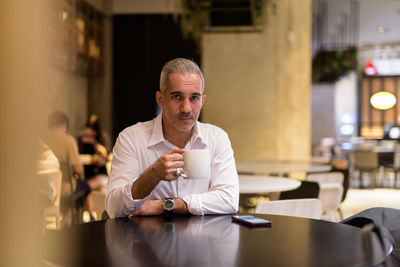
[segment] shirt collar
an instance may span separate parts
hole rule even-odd
[[[160,113],[153,121],[153,129],[152,134],[150,138],[148,146],[150,147],[151,146],[164,142],[164,139],[162,127],[162,112],[160,112]]]
[[[152,134],[149,141],[148,147],[150,147],[167,141],[164,137],[162,127],[162,111],[153,121],[153,129]],[[191,146],[197,144],[201,144],[206,145],[205,139],[203,135],[202,136],[201,126],[200,124],[197,120],[194,125],[193,130],[192,136],[190,140]]]
[[[193,133],[191,139],[191,145],[195,145],[197,143],[201,144],[205,144],[204,139],[204,135],[203,137],[200,125],[201,126],[199,122],[197,120],[193,128]]]

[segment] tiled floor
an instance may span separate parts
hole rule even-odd
[[[385,189],[380,188],[376,189],[349,189],[345,201],[341,205],[342,210],[344,218],[348,217],[361,211],[369,208],[376,207],[384,207],[400,209],[400,189]]]

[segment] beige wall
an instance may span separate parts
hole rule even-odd
[[[38,139],[42,132],[46,127],[48,114],[55,109],[60,109],[68,113],[71,123],[71,131],[74,135],[82,128],[87,118],[88,108],[88,80],[85,76],[54,68],[48,52],[53,50],[48,26],[54,16],[53,1],[43,0],[37,0],[34,5],[30,0],[15,0],[13,1],[0,1],[0,127],[0,164],[1,168],[0,209],[2,216],[0,224],[0,266],[44,266],[41,260],[43,233],[43,205],[38,198],[38,180],[35,175],[36,170]],[[102,89],[110,91],[110,88],[105,88],[111,77],[106,77]]]
[[[47,2],[42,0],[35,1],[35,4],[28,0],[0,1],[0,135],[0,145],[1,149],[0,158],[1,173],[0,200],[0,211],[2,216],[0,224],[0,266],[41,266],[39,258],[41,247],[40,239],[42,232],[40,205],[37,190],[37,177],[35,176],[38,132],[38,125],[43,112],[43,104],[44,86],[49,76],[46,70],[44,56],[48,50],[44,41],[48,35],[45,18],[49,17],[47,10]]]
[[[202,65],[206,81],[206,91],[207,99],[203,111],[203,120],[217,125],[226,130],[230,137],[237,159],[250,158],[272,158],[301,159],[309,157],[311,148],[310,140],[311,114],[310,96],[311,86],[311,1],[293,0],[290,8],[287,1],[277,1],[277,7],[275,15],[270,5],[266,7],[266,21],[262,33],[206,33],[203,40]]]

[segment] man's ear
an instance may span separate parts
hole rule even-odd
[[[158,105],[162,108],[163,108],[163,94],[159,91],[157,91],[156,94],[156,101]]]
[[[206,95],[204,94],[200,97],[202,97],[202,106],[203,106],[206,99]]]

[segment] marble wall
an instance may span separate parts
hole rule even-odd
[[[310,157],[311,149],[311,1],[290,0],[292,1],[271,1],[265,8],[266,15],[262,32],[248,33],[211,33],[205,34],[202,45],[202,66],[206,81],[206,91],[207,98],[203,111],[203,120],[217,125],[226,130],[230,137],[237,158],[267,158],[302,159]],[[272,2],[276,3],[276,8],[272,7]]]

